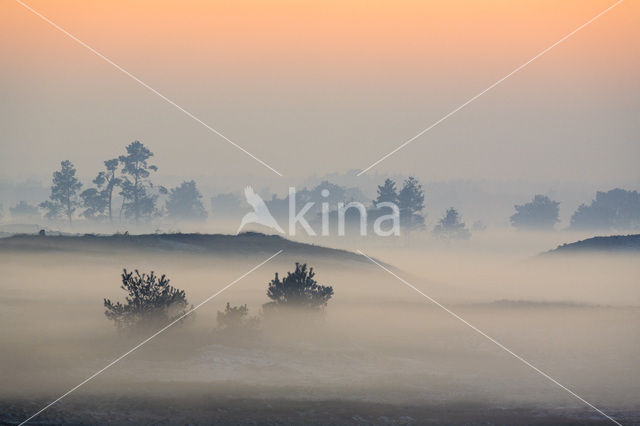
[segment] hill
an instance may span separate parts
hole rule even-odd
[[[543,254],[563,253],[565,254],[578,253],[640,253],[640,234],[632,234],[628,235],[600,236],[571,243],[561,245],[556,248]]]
[[[145,254],[160,253],[169,254],[173,252],[184,254],[188,253],[219,257],[269,256],[279,250],[305,258],[313,258],[344,262],[357,262],[363,264],[371,264],[366,258],[353,252],[291,241],[280,236],[251,232],[236,235],[214,234],[149,234],[133,235],[125,234],[103,235],[15,235],[0,239],[0,252],[46,253],[50,252],[88,254],[130,253]]]

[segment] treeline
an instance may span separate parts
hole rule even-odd
[[[74,165],[68,160],[62,161],[60,169],[54,172],[49,199],[39,204],[46,218],[53,221],[65,218],[70,225],[77,211],[87,220],[113,223],[115,219],[120,222],[124,220],[134,222],[149,221],[156,217],[167,216],[172,219],[203,220],[207,218],[207,213],[201,201],[202,197],[193,180],[183,182],[178,186],[169,190],[161,185],[155,185],[152,180],[152,175],[158,170],[157,166],[149,163],[154,154],[145,145],[137,140],[126,146],[126,154],[104,161],[104,169],[98,172],[89,188],[82,190],[83,185],[77,177]],[[31,206],[22,206],[22,209],[29,209],[29,214],[35,214]],[[165,197],[165,204],[160,206],[159,197]],[[116,205],[116,194],[119,198]]]
[[[42,216],[51,221],[66,220],[70,225],[77,217],[96,223],[148,223],[164,217],[174,221],[205,221],[209,215],[202,202],[203,198],[194,181],[183,181],[180,185],[169,189],[154,183],[153,178],[158,169],[151,161],[154,154],[141,142],[135,141],[126,146],[123,154],[104,162],[104,168],[98,171],[90,184],[84,185],[76,175],[76,167],[66,159],[53,174],[49,198],[35,206],[23,201],[8,209],[12,218],[33,221],[40,220]],[[386,203],[393,203],[398,209],[400,227],[407,233],[427,231],[425,197],[422,184],[413,176],[399,183],[389,178],[377,187],[376,199],[369,199],[357,188],[348,188],[325,181],[313,188],[298,190],[295,195],[295,208],[300,211],[308,202],[313,203],[306,216],[316,226],[322,222],[322,204],[329,204],[328,221],[333,228],[342,218],[347,229],[352,232],[362,227],[361,217],[365,214],[368,228],[378,218],[391,212]],[[590,203],[580,205],[572,214],[569,229],[574,230],[586,229],[623,231],[640,229],[640,193],[617,188],[606,192],[598,192]],[[515,205],[509,220],[514,229],[552,231],[559,221],[560,202],[538,193],[527,203]],[[473,231],[483,230],[486,226],[479,219],[468,228],[457,208],[449,207],[430,228],[431,235],[444,239],[468,239]],[[239,220],[249,207],[239,193],[225,193],[211,197],[211,211],[216,219]],[[288,223],[290,204],[289,196],[280,197],[267,191],[260,193],[271,214],[281,223]],[[348,209],[340,219],[337,206],[357,202],[364,206],[364,213],[355,208]],[[0,220],[5,211],[0,204]]]
[[[588,204],[581,204],[571,216],[569,229],[576,230],[592,229],[603,230],[635,230],[640,229],[640,194],[636,191],[631,191],[617,188],[606,192],[597,192],[595,198]],[[559,220],[559,210],[560,202],[553,200],[543,195],[535,195],[530,202],[520,205],[514,205],[516,212],[510,218],[510,222],[515,228],[525,230],[553,230],[555,225]]]
[[[369,228],[379,216],[393,214],[393,209],[384,203],[393,204],[397,209],[399,224],[405,231],[419,231],[425,229],[425,194],[421,183],[415,177],[410,177],[402,182],[402,187],[398,188],[396,182],[388,178],[377,190],[377,197],[373,200],[367,199],[358,188],[347,188],[325,181],[310,189],[306,187],[295,191],[295,200],[290,199],[290,195],[282,197],[264,192],[260,193],[271,215],[279,222],[287,224],[291,213],[290,206],[294,205],[296,213],[304,210],[306,219],[317,230],[325,214],[331,228],[338,227],[341,206],[344,210],[343,214],[346,229],[357,233],[362,223]],[[235,192],[215,195],[211,200],[213,216],[228,219],[241,217],[246,211],[245,202]],[[323,212],[323,205],[328,206],[329,212]]]

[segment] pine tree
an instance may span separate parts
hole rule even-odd
[[[150,217],[156,210],[155,206],[157,195],[152,192],[153,185],[149,179],[150,171],[157,171],[157,167],[153,165],[149,165],[148,161],[154,154],[139,141],[135,141],[126,147],[127,155],[120,156],[119,160],[122,165],[122,179],[120,184],[121,188],[120,194],[123,198],[123,204],[121,209],[127,218],[132,218],[137,222],[143,217]]]
[[[105,315],[108,319],[112,320],[119,329],[135,328],[142,329],[164,325],[184,315],[187,311],[188,304],[185,291],[177,289],[170,285],[170,280],[164,275],[158,277],[152,270],[149,274],[141,273],[136,269],[134,273],[124,270],[121,276],[122,280],[121,288],[127,292],[126,303],[118,302],[114,303],[108,299],[104,299]]]
[[[85,211],[81,214],[88,218],[94,219],[107,217],[109,222],[113,222],[112,209],[113,192],[116,186],[120,184],[121,180],[116,176],[116,172],[119,162],[118,158],[104,161],[105,166],[105,170],[99,172],[99,173],[93,181],[97,188],[90,188],[82,192],[80,195],[83,200]]]
[[[424,229],[424,217],[422,213],[424,209],[424,192],[420,183],[413,177],[409,177],[404,183],[403,187],[398,195],[398,203],[400,211],[401,224],[409,230],[420,229]]]
[[[295,263],[295,272],[288,272],[286,277],[281,280],[276,272],[275,277],[269,284],[267,294],[272,301],[264,305],[264,307],[297,307],[313,309],[320,309],[326,306],[328,302],[333,295],[333,287],[320,285],[314,280],[315,274],[312,268],[308,269],[306,264]]]
[[[67,216],[70,225],[72,222],[72,217],[79,203],[78,196],[78,192],[82,186],[81,182],[75,177],[76,171],[73,165],[69,160],[61,161],[61,170],[53,172],[53,182],[50,196],[48,200],[40,204],[40,207],[47,211],[45,215],[48,219],[54,219],[60,216]]]
[[[396,185],[394,181],[390,179],[386,179],[383,185],[377,187],[377,197],[374,202],[374,206],[378,207],[380,203],[387,202],[398,204],[398,195],[396,189]]]
[[[455,208],[451,207],[446,212],[443,218],[441,218],[433,231],[434,236],[445,239],[467,239],[471,237],[471,233],[466,227],[465,223],[462,221],[458,212]]]

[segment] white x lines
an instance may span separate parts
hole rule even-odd
[[[152,87],[148,84],[113,61],[54,22],[39,12],[20,0],[14,0],[19,4],[46,22],[50,25],[70,38],[129,77],[174,107],[201,125],[250,157],[282,178],[283,174],[241,146],[187,110]]]
[[[619,0],[604,10],[551,45],[540,52],[530,59],[507,74],[465,102],[460,105],[444,116],[432,124],[401,144],[397,147],[358,173],[357,176],[360,176],[402,149],[452,116],[509,78],[566,40],[623,2],[625,0]]]
[[[437,306],[493,343],[547,379],[561,388],[617,425],[622,426],[620,423],[586,400],[529,362],[511,350],[495,339],[464,319],[448,308],[390,270],[360,250],[356,250],[370,261],[412,289]]]
[[[22,426],[39,415],[61,400],[111,367],[144,345],[194,312],[199,308],[262,266],[283,252],[283,250],[280,250],[274,254],[237,278],[218,291],[207,298],[159,330],[149,337],[145,339],[129,350],[75,386],[20,423]]]
[[[280,172],[175,102],[86,43],[79,39],[21,0],[14,0],[19,4],[59,31],[144,87],[207,129],[279,176],[284,176]],[[431,130],[467,106],[571,37],[623,2],[625,0],[619,0],[595,16],[528,60],[421,131],[361,171],[356,175],[360,176],[379,164]],[[359,253],[415,291],[514,357],[603,416],[619,426],[620,423],[574,392],[502,344],[408,282],[358,249]],[[24,424],[31,420],[136,350],[233,285],[281,253],[282,249],[197,305],[193,308],[102,368],[22,422]]]

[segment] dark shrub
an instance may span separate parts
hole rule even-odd
[[[184,291],[175,288],[169,284],[169,279],[164,275],[158,277],[152,270],[149,274],[141,273],[137,270],[130,272],[124,269],[122,275],[122,283],[121,288],[127,292],[126,303],[118,302],[114,303],[108,299],[104,299],[104,306],[106,307],[105,316],[114,322],[118,329],[146,329],[152,327],[156,328],[175,320],[187,312],[188,303]]]
[[[320,310],[326,306],[328,301],[333,295],[333,288],[330,286],[323,286],[318,284],[314,278],[315,274],[312,268],[308,269],[306,264],[296,263],[295,272],[288,272],[286,277],[281,280],[276,272],[275,277],[269,284],[267,294],[271,302],[264,305],[265,308],[282,307],[290,307],[316,310]]]

